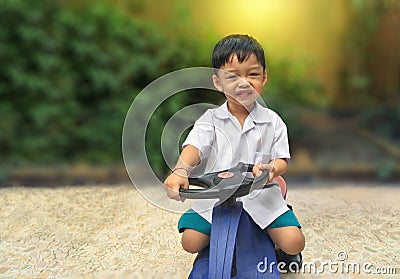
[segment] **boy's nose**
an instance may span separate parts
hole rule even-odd
[[[238,81],[238,87],[245,88],[250,86],[250,83],[244,78],[240,77]]]

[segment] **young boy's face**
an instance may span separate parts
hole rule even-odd
[[[229,103],[240,106],[249,107],[253,105],[255,100],[257,99],[262,92],[263,87],[267,81],[267,75],[262,66],[258,61],[255,55],[250,55],[249,58],[241,63],[238,60],[236,55],[234,54],[231,60],[220,68],[218,75],[213,75],[213,81],[216,88],[224,93]]]

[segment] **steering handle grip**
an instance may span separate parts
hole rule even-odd
[[[189,185],[198,186],[202,187],[202,189],[186,189],[182,188],[179,190],[181,198],[196,199],[208,199],[219,198],[240,197],[249,194],[252,189],[260,189],[273,186],[271,184],[265,185],[269,177],[269,171],[265,169],[260,176],[253,178],[249,178],[246,174],[252,171],[254,165],[252,164],[239,163],[238,165],[230,169],[218,172],[209,173],[198,177],[188,177]]]

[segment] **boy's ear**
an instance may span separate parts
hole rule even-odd
[[[218,76],[214,74],[212,77],[214,86],[216,87],[216,89],[222,92],[223,90],[223,89],[222,85]]]
[[[263,75],[263,80],[262,83],[264,87],[265,85],[266,84],[268,79],[267,72],[268,71],[264,70]]]

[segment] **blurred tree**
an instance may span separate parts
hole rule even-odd
[[[0,122],[0,141],[1,165],[69,163],[80,161],[95,163],[121,163],[121,135],[124,118],[133,99],[148,84],[164,74],[184,67],[210,66],[211,52],[220,35],[204,26],[204,22],[194,23],[186,2],[180,1],[174,2],[174,14],[164,22],[158,24],[140,15],[148,8],[143,0],[95,0],[83,1],[73,0],[43,1],[3,0],[0,7],[0,111],[2,118]],[[374,121],[380,124],[377,133],[390,137],[400,138],[396,128],[400,117],[399,93],[399,10],[400,2],[396,1],[353,0],[348,2],[353,15],[346,43],[346,61],[340,78],[342,89],[333,100],[326,99],[320,81],[308,72],[312,66],[307,59],[272,59],[268,63],[269,79],[265,96],[267,104],[278,111],[288,124],[290,134],[295,137],[306,131],[298,116],[301,112],[297,106],[325,109],[332,106],[339,109],[352,109],[382,103],[395,107],[392,113],[383,107],[365,114],[365,126]],[[164,124],[174,112],[188,104],[202,102],[219,103],[224,95],[198,91],[199,94],[178,94],[165,102],[155,111],[146,136],[146,147],[150,160],[156,171],[165,170],[165,165],[160,150],[160,138]]]
[[[137,93],[152,81],[163,74],[188,65],[193,51],[180,47],[182,37],[172,41],[159,31],[158,27],[150,22],[131,17],[108,1],[88,1],[83,4],[71,2],[67,5],[62,1],[45,0],[38,2],[18,0],[3,0],[0,7],[0,108],[2,119],[0,123],[0,149],[2,165],[41,164],[84,161],[94,163],[110,163],[121,162],[121,149],[120,140],[124,118],[130,104]],[[184,97],[174,99],[174,103],[168,102],[165,108],[167,112],[183,103]],[[158,138],[149,136],[150,145],[155,145]]]
[[[400,1],[395,1],[388,7],[389,9],[382,17],[377,28],[375,37],[370,46],[370,54],[367,61],[367,68],[372,77],[371,82],[371,94],[378,103],[382,103],[392,108],[393,108],[400,103],[400,18]]]
[[[340,73],[340,89],[337,94],[333,103],[335,108],[341,110],[351,110],[359,108],[363,108],[382,103],[390,106],[399,103],[400,81],[400,36],[399,28],[400,26],[400,2],[395,0],[353,0],[348,2],[351,13],[349,26],[347,34],[344,44],[344,65]]]

